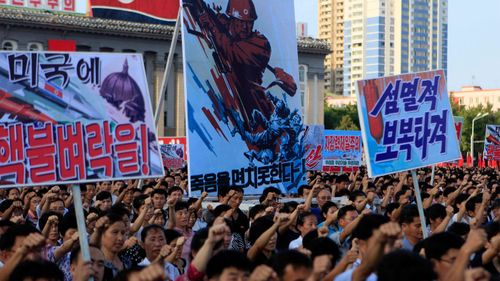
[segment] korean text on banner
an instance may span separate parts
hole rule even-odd
[[[361,131],[330,130],[325,130],[324,137],[325,139],[323,153],[323,166],[324,170],[329,170],[330,167],[348,167],[361,166],[362,158],[362,152]]]
[[[117,179],[158,177],[164,174],[156,137],[142,56],[134,54],[64,53],[0,52],[0,187],[17,186],[44,185],[62,183],[74,183]]]
[[[373,177],[417,168],[434,164],[456,160],[460,158],[460,153],[443,70],[425,72],[358,81],[357,86],[358,109],[367,161],[369,175]]]
[[[483,155],[484,159],[489,160],[500,161],[500,125],[486,125],[486,130],[484,148]]]
[[[306,173],[304,155],[304,127],[302,120],[300,94],[297,89],[298,73],[298,63],[293,4],[292,0],[277,1],[257,0],[182,0],[184,69],[189,157],[190,188],[193,195],[200,194],[203,190],[215,195],[222,187],[237,186],[244,189],[245,194],[261,194],[263,189],[271,184],[286,193],[294,192],[305,180]]]
[[[184,155],[185,157],[184,145],[180,144],[161,144],[160,147],[161,154],[164,168],[167,170],[170,169],[179,169],[184,168],[185,164]]]
[[[180,136],[176,136],[178,137],[160,137],[158,138],[160,145],[163,144],[179,144],[183,146],[184,155],[183,159],[186,161],[188,161],[188,155],[187,142],[186,137]]]
[[[37,0],[0,0],[0,7],[4,6],[16,8],[25,8],[42,10],[56,12],[61,12],[78,14],[85,15],[88,10],[88,0],[43,0],[45,1]]]
[[[306,131],[304,145],[305,143],[306,166],[307,170],[316,170],[321,171],[323,167],[323,158],[324,134],[324,125],[308,125]]]

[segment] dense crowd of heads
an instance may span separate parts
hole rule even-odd
[[[80,185],[91,261],[85,262],[81,253],[71,186],[25,187],[0,189],[0,280],[47,280],[51,281],[110,280],[133,280],[148,281],[163,280],[194,281],[302,281],[385,280],[445,281],[500,280],[500,207],[499,170],[488,168],[437,168],[431,183],[431,169],[420,169],[417,175],[425,217],[420,219],[413,177],[407,172],[369,179],[364,168],[350,174],[335,174],[312,171],[308,173],[308,184],[298,187],[296,194],[284,194],[278,187],[268,186],[258,197],[260,203],[242,208],[247,190],[239,187],[224,187],[207,200],[208,194],[204,192],[191,198],[187,195],[187,170],[168,171],[166,178],[156,179],[88,183]]]

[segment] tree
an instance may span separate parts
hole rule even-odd
[[[341,125],[343,117],[349,117],[351,124],[352,122],[351,130],[359,130],[360,126],[359,125],[359,118],[356,105],[349,105],[342,107],[336,108],[330,107],[325,104],[324,114],[325,124],[325,129],[338,129]],[[343,121],[348,123],[348,120]]]
[[[485,105],[480,104],[479,106],[469,107],[461,106],[453,102],[453,97],[450,97],[450,102],[452,107],[453,115],[456,116],[460,116],[464,118],[464,123],[462,129],[461,145],[460,146],[462,153],[470,152],[470,140],[472,129],[472,121],[478,114],[487,113],[489,114],[485,117],[480,119],[474,122],[474,141],[484,141],[485,133],[485,129],[487,124],[500,124],[500,110],[492,111],[492,105],[488,103]],[[478,153],[483,153],[484,143],[474,143],[474,152],[476,158]]]
[[[340,130],[359,130],[359,129],[354,123],[349,115],[346,115],[341,118],[340,123],[335,129]]]

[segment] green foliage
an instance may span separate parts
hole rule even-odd
[[[450,101],[452,106],[453,116],[459,116],[464,117],[464,123],[462,128],[461,149],[462,153],[470,152],[470,144],[472,128],[472,121],[478,114],[489,113],[486,117],[479,119],[474,122],[474,141],[484,141],[485,135],[485,129],[487,124],[500,124],[500,110],[492,111],[492,104],[481,105],[483,104],[473,107],[468,107],[460,106]],[[484,147],[484,143],[474,143],[474,153],[476,158],[478,152],[482,153]],[[450,100],[453,100],[453,97],[450,97]]]
[[[359,118],[356,105],[348,105],[343,107],[335,108],[329,107],[326,103],[324,109],[325,129],[353,130],[360,130],[359,122]]]
[[[348,115],[342,116],[340,123],[335,129],[340,130],[359,130],[359,127],[355,125],[350,116]]]

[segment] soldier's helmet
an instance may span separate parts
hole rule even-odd
[[[229,0],[228,5],[225,13],[231,17],[236,18],[243,21],[255,21],[257,18],[256,10],[252,0]]]

